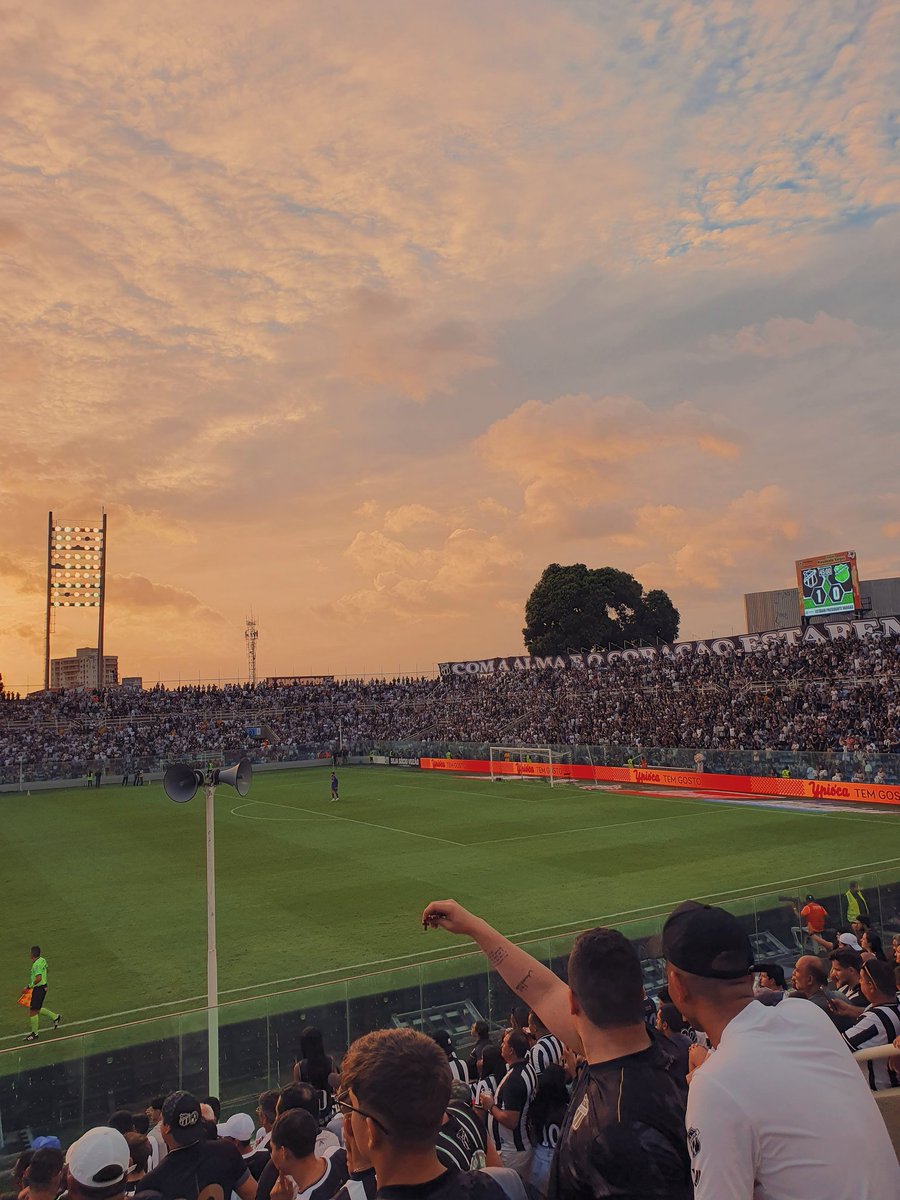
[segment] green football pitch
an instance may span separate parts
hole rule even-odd
[[[217,910],[220,995],[223,1002],[352,975],[378,973],[463,951],[464,944],[440,932],[423,933],[419,916],[428,900],[454,896],[521,941],[562,935],[592,923],[648,919],[688,896],[720,899],[816,888],[816,881],[900,870],[896,813],[791,811],[678,797],[591,790],[526,781],[488,781],[413,770],[355,767],[340,771],[341,801],[330,804],[327,769],[258,772],[246,799],[224,786],[216,795]],[[28,976],[30,944],[39,942],[51,967],[48,1006],[64,1014],[59,1036],[200,1006],[207,986],[203,793],[186,805],[173,805],[156,782],[141,789],[116,786],[0,795],[2,912],[0,939],[0,1048],[14,1044],[27,1027],[27,1014],[15,1001]]]

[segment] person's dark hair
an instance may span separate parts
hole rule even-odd
[[[481,1059],[482,1065],[478,1078],[482,1080],[492,1077],[498,1081],[503,1078],[507,1068],[499,1046],[490,1043],[484,1047]]]
[[[147,1106],[155,1110],[161,1111],[165,1100],[165,1094],[162,1094],[151,1097]]]
[[[622,933],[614,929],[599,927],[580,934],[573,947],[568,960],[568,983],[588,1021],[597,1028],[613,1028],[640,1024],[643,1020],[643,982],[640,961],[634,948]]]
[[[309,1112],[302,1108],[295,1108],[281,1114],[274,1123],[271,1135],[271,1143],[278,1148],[284,1148],[297,1158],[306,1158],[314,1153],[316,1140],[319,1132],[318,1122]]]
[[[537,1012],[532,1009],[529,1014],[529,1024],[532,1024],[539,1031],[548,1032],[547,1027]]]
[[[510,1024],[513,1029],[525,1029],[527,1026],[529,1010],[527,1006],[516,1006],[510,1011],[509,1018]]]
[[[107,1125],[117,1130],[124,1135],[130,1132],[134,1132],[134,1121],[133,1114],[126,1110],[117,1110],[108,1118]]]
[[[785,974],[784,969],[780,964],[773,962],[753,963],[753,970],[758,973],[765,974],[775,982],[778,987],[783,989],[785,986]]]
[[[320,1111],[320,1100],[318,1091],[311,1083],[305,1082],[287,1084],[281,1091],[277,1103],[277,1112],[279,1116],[289,1111],[296,1110],[305,1110],[317,1119]]]
[[[860,953],[847,946],[840,946],[829,954],[829,960],[836,963],[840,966],[846,968],[852,968],[859,971],[863,965],[863,961]]]
[[[209,1105],[213,1112],[216,1121],[220,1121],[221,1111],[221,1101],[219,1097],[210,1095],[202,1098],[201,1102]]]
[[[659,1015],[660,1021],[666,1025],[673,1032],[679,1033],[684,1030],[686,1023],[682,1015],[676,1006],[671,1003],[663,1003],[659,1009]]]
[[[35,957],[39,957],[41,953],[41,949],[39,945],[33,945],[31,948],[31,954]]]
[[[260,1094],[258,1100],[260,1111],[271,1121],[275,1121],[277,1105],[280,1097],[280,1090],[276,1089],[270,1089]]]
[[[540,1144],[545,1128],[550,1124],[561,1125],[567,1108],[569,1099],[564,1068],[552,1063],[538,1076],[536,1091],[529,1107],[527,1121],[527,1130],[533,1144]]]
[[[529,1042],[527,1038],[524,1034],[517,1032],[512,1032],[506,1036],[506,1042],[510,1050],[515,1054],[518,1059],[522,1059],[527,1056],[529,1048]]]
[[[16,1189],[17,1192],[24,1187],[24,1179],[25,1173],[33,1158],[37,1152],[29,1149],[23,1152],[17,1157],[13,1171],[13,1179],[17,1186]]]
[[[446,1029],[438,1029],[431,1036],[435,1042],[446,1054],[448,1059],[452,1056],[454,1049],[451,1036]]]
[[[298,1060],[302,1079],[311,1083],[315,1087],[326,1091],[329,1087],[328,1078],[334,1067],[332,1059],[325,1052],[322,1033],[319,1028],[310,1026],[303,1029],[300,1036],[300,1051]]]
[[[478,1021],[473,1024],[475,1038],[480,1041],[485,1040],[490,1037],[490,1026],[488,1022],[484,1021]]]
[[[863,965],[862,971],[869,976],[871,983],[884,995],[893,995],[895,991],[895,973],[892,965],[877,959],[869,959]]]
[[[124,1134],[129,1147],[130,1158],[136,1169],[146,1174],[152,1150],[150,1139],[137,1132]]]
[[[866,935],[869,950],[875,955],[876,960],[883,962],[887,962],[887,958],[883,946],[883,942],[880,934],[868,929]]]
[[[860,913],[855,917],[855,922],[863,926],[867,929],[871,928],[872,922],[871,918],[868,914]]]
[[[407,1028],[374,1031],[358,1039],[352,1044],[343,1060],[341,1078],[342,1086],[355,1092],[359,1107],[379,1120],[393,1143],[419,1149],[433,1145],[450,1097],[451,1073],[446,1055],[432,1039]]]
[[[149,1132],[150,1122],[145,1112],[136,1112],[132,1114],[133,1123],[135,1132],[140,1135],[145,1135]]]
[[[64,1167],[65,1159],[62,1151],[53,1147],[44,1147],[34,1152],[25,1172],[25,1181],[28,1186],[33,1186],[40,1189],[47,1189],[59,1177]]]

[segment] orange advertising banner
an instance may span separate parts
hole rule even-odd
[[[652,767],[640,768],[595,766],[587,764],[553,763],[554,778],[581,779],[594,782],[616,782],[732,793],[738,796],[779,796],[877,804],[900,805],[900,786],[760,776],[750,776],[673,770]],[[420,769],[460,772],[471,774],[490,774],[491,761],[445,758],[420,758]],[[520,762],[495,760],[492,765],[494,774],[524,777],[548,777],[552,767],[546,762]]]

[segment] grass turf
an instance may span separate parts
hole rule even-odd
[[[796,812],[681,798],[583,790],[515,780],[498,783],[427,772],[362,767],[341,770],[341,802],[330,804],[327,769],[258,773],[247,799],[223,787],[216,797],[217,911],[220,997],[224,1002],[350,975],[381,971],[376,986],[387,986],[384,973],[467,948],[444,934],[422,932],[418,917],[426,901],[452,895],[519,940],[546,939],[603,919],[649,931],[653,917],[686,896],[725,897],[813,888],[816,880],[840,876],[897,878],[896,813]],[[0,1005],[0,1048],[14,1044],[27,1028],[27,1013],[14,1003],[27,978],[30,944],[39,942],[49,961],[49,1007],[65,1015],[60,1035],[202,1005],[206,987],[204,814],[202,793],[186,806],[171,804],[158,783],[135,789],[106,784],[99,791],[84,789],[0,795],[2,827],[0,957],[5,1004]],[[436,976],[454,968],[436,963],[430,969]]]

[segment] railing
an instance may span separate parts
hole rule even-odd
[[[220,1035],[220,1088],[228,1112],[247,1108],[260,1091],[289,1080],[304,1025],[321,1027],[328,1050],[337,1058],[358,1035],[376,1028],[407,1024],[427,1031],[448,1028],[461,1050],[468,1049],[468,1031],[474,1020],[487,1020],[496,1028],[502,1026],[516,999],[470,943],[441,941],[422,961],[350,977],[325,979],[219,1004],[217,1011]],[[28,1137],[47,1132],[70,1139],[92,1124],[101,1123],[118,1107],[142,1108],[149,1096],[181,1087],[202,1095],[208,1090],[207,1033],[208,1009],[182,1006],[179,1011],[98,1028],[100,1022],[74,1022],[30,1045],[21,1045],[20,1036],[0,1040],[0,1149],[14,1149]],[[756,961],[778,961],[789,966],[804,947],[794,908],[802,906],[804,892],[810,887],[836,919],[850,879],[812,876],[800,892],[734,894],[731,898],[708,897],[735,914],[750,934]],[[584,921],[522,943],[527,951],[565,977],[567,955],[579,929],[600,923],[621,928],[639,951],[646,990],[653,995],[666,979],[660,954],[661,930],[668,911],[660,905],[634,920],[615,913],[587,915]],[[885,932],[900,930],[900,878],[896,871],[854,875],[868,898],[873,918]]]
[[[557,745],[550,748],[572,762],[621,767],[631,758],[636,765],[645,757],[648,766],[696,771],[696,755],[703,753],[703,769],[710,773],[762,776],[779,776],[786,768],[793,778],[808,778],[810,770],[829,779],[838,773],[846,783],[857,773],[863,782],[900,783],[900,754],[832,751],[820,752],[710,750],[699,747],[638,747],[604,743],[597,745]],[[236,738],[226,749],[204,750],[202,745],[168,758],[157,755],[103,761],[104,781],[117,783],[124,771],[142,770],[148,774],[163,769],[168,761],[204,763],[211,758],[217,763],[248,756],[254,764],[304,762],[330,755],[333,745],[300,746],[295,743],[266,746]],[[490,743],[459,743],[436,738],[419,740],[374,740],[344,744],[348,753],[366,758],[370,753],[408,757],[449,757],[488,760]],[[73,761],[11,762],[0,766],[0,785],[19,785],[24,791],[29,784],[53,780],[71,780],[74,784],[85,783],[88,770],[99,765],[94,759]],[[503,744],[512,745],[516,740],[507,738]]]

